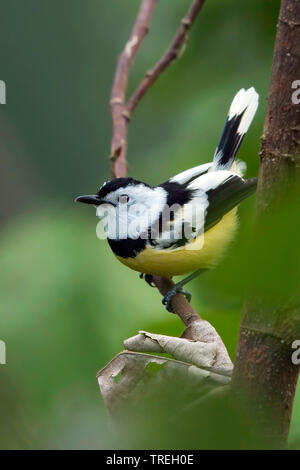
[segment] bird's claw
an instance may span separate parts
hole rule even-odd
[[[153,280],[152,275],[147,274],[143,273],[140,273],[139,277],[141,278],[139,279],[144,279],[148,284],[148,285],[152,287],[156,287],[153,282]]]
[[[172,307],[172,300],[175,295],[179,293],[183,295],[187,300],[189,302],[190,302],[192,297],[191,293],[183,289],[182,287],[176,285],[171,289],[169,290],[162,300],[162,304],[166,307],[167,311],[174,313],[174,311]]]

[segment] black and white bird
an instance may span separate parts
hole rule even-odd
[[[76,201],[94,205],[98,217],[106,222],[105,228],[108,242],[115,255],[122,263],[130,268],[146,275],[148,280],[150,275],[173,276],[192,273],[180,282],[164,297],[163,302],[169,311],[172,311],[171,299],[178,292],[182,292],[190,301],[190,294],[183,290],[183,286],[190,280],[201,272],[215,266],[235,234],[237,227],[237,205],[256,190],[257,178],[244,179],[245,163],[234,159],[258,108],[258,95],[253,87],[247,90],[241,89],[235,96],[231,104],[223,132],[212,161],[189,169],[156,186],[152,186],[132,178],[117,178],[103,184],[96,194],[77,197]]]

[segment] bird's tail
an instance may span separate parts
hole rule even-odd
[[[223,132],[219,143],[214,155],[212,170],[228,170],[231,168],[232,164],[244,137],[253,119],[258,106],[258,95],[253,87],[247,90],[241,89],[235,96],[231,104]]]

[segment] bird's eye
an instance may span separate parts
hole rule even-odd
[[[128,203],[129,199],[129,196],[125,194],[121,194],[118,198],[118,202],[122,204],[124,204]]]

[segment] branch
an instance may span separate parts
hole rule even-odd
[[[152,70],[146,73],[143,80],[132,95],[127,104],[125,103],[128,80],[132,64],[139,48],[145,36],[149,31],[150,24],[153,13],[158,0],[143,0],[134,27],[122,53],[119,57],[113,85],[111,95],[110,107],[113,125],[113,133],[111,145],[111,178],[125,177],[127,173],[126,153],[127,147],[127,129],[130,118],[133,111],[151,86],[163,72],[173,61],[179,57],[182,47],[186,44],[188,37],[188,31],[194,22],[203,5],[205,0],[194,0],[190,8],[185,16],[181,21],[181,25],[172,42],[164,55],[157,63]]]
[[[129,75],[133,61],[144,38],[148,31],[157,0],[143,0],[134,27],[122,53],[119,57],[112,90],[110,103],[113,128],[113,133],[111,147],[111,174],[113,178],[126,176],[127,172],[126,150],[127,146],[127,130],[131,114],[154,82],[173,61],[179,57],[179,53],[186,42],[188,31],[194,22],[204,3],[204,0],[194,0],[191,5],[170,45],[165,53],[150,72],[147,73],[126,105],[126,94]],[[172,301],[173,310],[181,319],[187,328],[182,336],[187,339],[217,344],[216,367],[232,369],[232,364],[227,351],[220,337],[214,328],[206,321],[202,320],[198,314],[181,294],[177,294]],[[170,279],[154,276],[153,281],[161,294],[165,295],[174,284]]]
[[[142,81],[130,98],[127,105],[127,110],[129,117],[139,102],[147,92],[151,86],[170,64],[180,56],[183,48],[185,47],[188,39],[188,32],[195,20],[203,5],[205,0],[194,0],[185,17],[181,20],[181,24],[173,40],[163,56],[155,65],[152,70],[147,71]]]
[[[216,347],[216,355],[214,363],[214,367],[226,370],[232,370],[233,365],[226,348],[221,338],[213,326],[207,321],[202,319],[182,294],[176,294],[172,300],[172,309],[180,318],[185,325],[186,328],[182,336],[184,338],[207,343],[215,343]],[[153,281],[159,291],[163,296],[174,286],[174,282],[171,279],[157,276],[153,276]]]
[[[119,57],[113,84],[111,95],[110,106],[113,125],[113,132],[111,146],[111,174],[112,178],[121,177],[126,176],[127,172],[126,154],[127,140],[127,124],[128,114],[127,116],[125,101],[128,81],[130,70],[138,50],[144,38],[149,31],[149,27],[154,10],[158,0],[143,0],[135,23],[130,36],[123,51]]]
[[[293,290],[295,273],[291,270],[292,259],[295,255],[294,228],[293,224],[299,206],[293,206],[297,201],[299,188],[300,144],[299,134],[300,124],[299,106],[292,102],[292,82],[300,76],[300,29],[295,27],[296,21],[300,16],[300,3],[296,0],[282,0],[276,39],[264,129],[261,145],[261,162],[258,185],[256,220],[257,229],[254,252],[258,247],[262,247],[264,255],[256,259],[256,270],[271,284],[260,289],[257,284],[245,302],[237,350],[233,380],[233,385],[236,393],[244,395],[255,419],[260,425],[273,447],[286,445],[299,370],[299,365],[292,363],[292,342],[300,336],[300,310],[299,301]],[[292,247],[285,257],[289,260],[288,269],[284,269],[274,252],[279,246]],[[279,268],[284,275],[286,288],[274,285],[268,278],[272,272],[278,272]],[[284,223],[285,230],[281,232],[283,217],[291,208],[293,212],[289,220]],[[271,221],[270,216],[277,221],[277,226]],[[267,293],[270,287],[272,293]],[[282,240],[284,235],[284,246]]]

